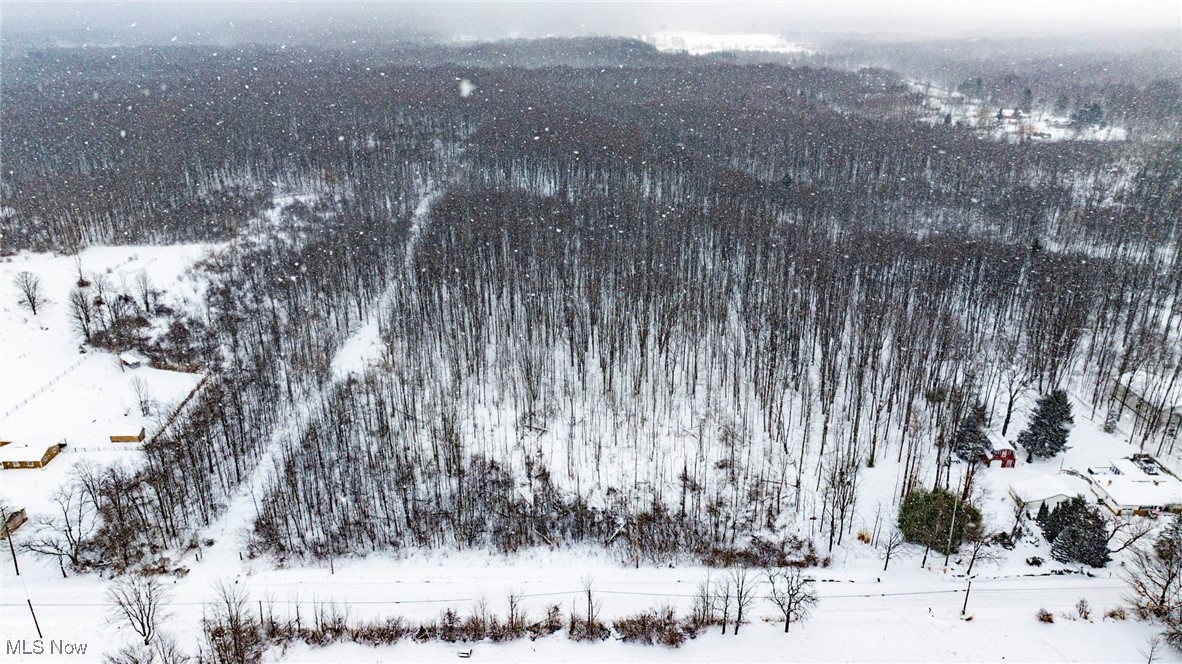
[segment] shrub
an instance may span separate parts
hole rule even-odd
[[[395,644],[411,633],[411,627],[407,621],[400,617],[390,617],[382,621],[369,623],[363,623],[349,632],[351,640],[360,644],[374,646]]]
[[[682,632],[674,611],[671,607],[668,606],[614,621],[613,626],[620,639],[627,642],[650,644],[657,643],[672,647],[680,646],[686,638]]]
[[[604,640],[610,637],[611,633],[607,626],[597,620],[588,620],[580,616],[576,613],[572,612],[569,619],[568,626],[568,635],[570,639],[577,641],[593,641]]]
[[[1045,560],[1038,556],[1033,556],[1026,559],[1026,563],[1031,566],[1041,567]]]
[[[856,537],[858,541],[866,544],[870,544],[871,540],[871,533],[863,529],[861,529],[857,532]]]
[[[1054,617],[1052,613],[1048,611],[1044,608],[1041,608],[1037,613],[1038,620],[1045,623],[1054,623]]]
[[[1080,619],[1085,620],[1089,620],[1091,610],[1090,605],[1086,599],[1087,598],[1081,598],[1076,605],[1076,612]]]
[[[547,607],[546,617],[541,621],[531,624],[528,629],[532,641],[541,636],[547,636],[555,633],[562,629],[562,619],[560,606],[555,603]]]
[[[1117,607],[1107,611],[1104,616],[1105,618],[1122,621],[1127,619],[1127,613],[1123,607]]]

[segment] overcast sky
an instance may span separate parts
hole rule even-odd
[[[467,36],[483,39],[604,34],[633,36],[661,30],[690,30],[708,32],[771,32],[794,36],[819,33],[850,32],[930,37],[1003,36],[1090,33],[1100,40],[1107,34],[1145,29],[1174,30],[1182,40],[1182,0],[1086,1],[1047,0],[966,2],[955,0],[793,0],[774,2],[534,2],[396,2],[388,0],[349,2],[290,0],[283,2],[190,2],[182,0],[157,0],[153,2],[24,2],[5,0],[2,5],[4,34],[57,34],[63,43],[83,38],[94,43],[126,43],[167,41],[174,37],[183,42],[270,41],[288,36],[301,42],[325,33],[336,38],[351,32],[401,37],[411,34],[447,39]]]

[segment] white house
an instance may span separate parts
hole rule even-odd
[[[1009,490],[1009,494],[1016,504],[1024,506],[1030,516],[1036,514],[1045,503],[1049,511],[1059,504],[1081,493],[1074,489],[1059,476],[1051,475],[1041,475],[1029,479],[1011,483]]]
[[[1135,455],[1131,457],[1115,460],[1107,467],[1089,469],[1092,481],[1092,490],[1096,497],[1115,514],[1136,514],[1145,515],[1162,511],[1182,512],[1182,482],[1152,457],[1148,455]]]

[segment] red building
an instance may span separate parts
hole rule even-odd
[[[994,444],[992,451],[984,456],[984,461],[986,466],[991,466],[992,462],[996,461],[1000,462],[1002,468],[1013,468],[1016,464],[1016,457],[1015,450],[1007,444],[1003,443]]]

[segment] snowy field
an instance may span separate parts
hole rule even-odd
[[[933,553],[921,568],[922,551],[908,545],[892,559],[885,573],[879,551],[849,535],[833,552],[830,567],[811,569],[821,600],[812,618],[785,635],[772,605],[760,599],[737,637],[708,632],[676,649],[607,642],[588,644],[571,642],[563,634],[505,644],[402,643],[378,649],[346,643],[322,648],[300,645],[267,654],[272,661],[451,661],[470,648],[473,660],[494,661],[892,661],[1136,661],[1154,629],[1141,623],[1103,618],[1106,611],[1124,604],[1119,555],[1107,568],[1088,572],[1050,562],[1049,549],[1036,535],[1027,537],[998,564],[977,563],[964,617],[967,560]],[[182,647],[195,652],[203,614],[221,582],[245,588],[252,609],[279,618],[310,615],[320,607],[335,605],[357,620],[399,616],[415,621],[436,619],[446,607],[464,614],[482,599],[501,616],[509,593],[522,593],[528,614],[539,619],[549,604],[559,604],[565,616],[581,602],[583,582],[591,578],[604,622],[666,604],[686,615],[700,581],[727,573],[677,559],[635,567],[595,549],[534,549],[511,557],[479,552],[418,552],[290,566],[244,556],[244,543],[270,462],[264,461],[218,522],[200,535],[206,546],[181,560],[189,574],[167,582],[172,596],[165,631],[177,637]],[[45,638],[88,644],[88,652],[69,661],[91,661],[136,637],[115,620],[106,600],[108,581],[94,574],[62,578],[55,563],[21,552],[18,579],[6,548],[2,554],[4,595],[1,614],[6,639],[35,639],[36,633],[26,600],[31,600]],[[4,291],[4,367],[19,367],[38,386],[75,362],[78,343],[60,303],[72,280],[68,258],[22,255],[4,264],[6,285],[15,269],[37,271],[53,301],[35,321]],[[1014,511],[1007,493],[1010,484],[1052,474],[1087,496],[1086,481],[1060,472],[1096,466],[1137,451],[1124,440],[1122,431],[1105,435],[1084,404],[1073,399],[1076,421],[1068,451],[1060,457],[1027,465],[1021,456],[1016,469],[983,468],[977,476],[986,493],[981,507],[992,530],[1009,530]],[[130,270],[153,267],[153,281],[172,284],[178,297],[198,298],[201,288],[183,267],[203,253],[201,247],[88,250],[83,259],[95,269]],[[74,459],[85,457],[97,463],[134,463],[136,453],[109,445],[106,449],[64,455],[43,471],[4,471],[4,498],[46,508],[50,490],[64,479]],[[889,453],[873,468],[864,468],[855,531],[872,529],[876,517],[893,520],[900,468]],[[102,382],[120,375],[118,365],[102,356],[30,403],[85,402],[87,380]],[[365,326],[333,358],[338,379],[366,366],[376,348],[376,331]],[[1007,437],[1014,439],[1033,403],[1021,406]],[[1082,597],[1094,609],[1090,620],[1077,619],[1074,607]],[[1037,622],[1034,614],[1043,607],[1057,615],[1054,625]],[[1036,554],[1049,562],[1038,569],[1024,562]],[[5,661],[39,661],[40,657],[17,655]],[[6,399],[13,382],[5,378]]]
[[[23,253],[0,261],[0,330],[2,334],[0,364],[0,439],[36,446],[65,442],[62,453],[42,469],[3,470],[0,495],[8,506],[25,509],[31,519],[53,508],[52,492],[70,477],[72,467],[84,461],[100,466],[116,463],[134,465],[139,458],[138,443],[112,443],[109,436],[134,436],[144,429],[149,438],[183,399],[198,385],[201,375],[154,369],[145,365],[134,369],[122,368],[116,354],[90,348],[80,354],[82,338],[71,319],[68,298],[78,278],[74,257]],[[127,291],[142,272],[159,294],[158,302],[182,311],[195,309],[203,296],[202,282],[189,268],[208,250],[205,245],[180,245],[167,247],[94,247],[81,252],[82,271],[90,278],[101,273],[116,290]],[[27,271],[39,278],[45,299],[36,316],[19,303],[20,295],[12,282],[17,274]],[[143,415],[133,382],[142,381],[150,402],[148,415]]]
[[[806,53],[807,49],[798,44],[787,41],[775,34],[744,33],[730,34],[716,34],[687,31],[678,32],[660,32],[643,35],[637,38],[664,52],[685,52],[691,55],[700,55],[717,52],[742,51],[753,51],[777,53]]]

